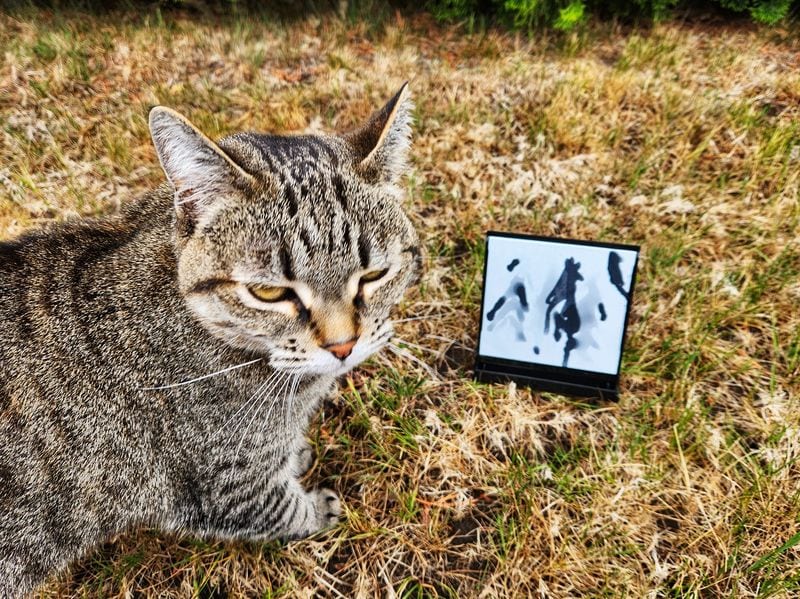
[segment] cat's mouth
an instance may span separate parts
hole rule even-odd
[[[296,355],[277,351],[271,352],[269,358],[270,365],[277,370],[304,376],[317,376],[321,375],[337,377],[345,374],[382,349],[389,341],[393,335],[393,329],[388,323],[380,330],[358,340],[348,355],[342,358],[336,356],[326,349],[319,348],[300,357]]]
[[[274,369],[285,372],[305,376],[316,376],[323,375],[337,377],[345,374],[369,357],[374,351],[367,352],[363,351],[354,352],[344,359],[337,358],[322,350],[303,360],[271,357],[270,364]]]

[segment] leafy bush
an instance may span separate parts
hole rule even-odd
[[[473,19],[479,17],[499,20],[520,28],[528,28],[548,26],[564,31],[573,29],[582,23],[588,14],[604,17],[631,19],[661,20],[669,17],[673,10],[695,6],[699,3],[688,0],[554,0],[429,0],[428,5],[436,17],[443,20]],[[710,0],[705,4],[710,8],[720,8],[737,13],[747,13],[756,22],[769,25],[774,25],[788,18],[791,9],[800,5],[800,0]]]
[[[718,0],[720,5],[725,8],[738,12],[748,12],[755,21],[770,25],[775,24],[786,18],[792,5],[792,0]]]

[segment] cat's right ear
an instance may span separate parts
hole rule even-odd
[[[209,222],[220,206],[220,198],[242,183],[253,182],[253,177],[233,161],[220,147],[201,132],[184,117],[175,111],[158,105],[149,112],[149,127],[156,151],[163,170],[175,190],[175,203],[178,227],[185,232],[191,232]]]
[[[371,116],[363,126],[342,135],[354,152],[357,161],[356,172],[369,181],[375,182],[394,183],[407,171],[407,156],[410,144],[411,126],[413,103],[410,98],[408,81],[406,82],[389,102]]]

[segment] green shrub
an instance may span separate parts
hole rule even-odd
[[[585,18],[585,6],[582,0],[574,0],[569,5],[564,8],[559,10],[559,15],[554,23],[554,27],[559,30],[566,31],[573,29],[583,22]]]
[[[675,9],[696,7],[698,3],[689,0],[458,0],[429,0],[428,5],[435,16],[441,20],[456,20],[486,18],[512,25],[518,28],[552,27],[566,32],[582,24],[589,14],[602,18],[615,18],[658,21],[669,17]],[[756,22],[768,25],[774,25],[787,19],[792,8],[800,6],[800,0],[709,0],[704,4],[709,8],[719,8],[736,13],[747,13]]]
[[[775,24],[786,18],[792,5],[792,0],[719,0],[719,4],[723,7],[736,12],[748,12],[753,19],[760,23],[771,25]]]

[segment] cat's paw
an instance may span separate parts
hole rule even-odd
[[[292,522],[278,537],[288,541],[294,541],[303,539],[328,529],[336,525],[342,512],[342,505],[338,496],[334,491],[324,488],[318,488],[307,492],[303,492],[303,517]]]
[[[312,533],[327,529],[336,525],[343,511],[341,502],[337,494],[332,490],[324,488],[316,489],[311,492],[314,502],[317,528]]]

